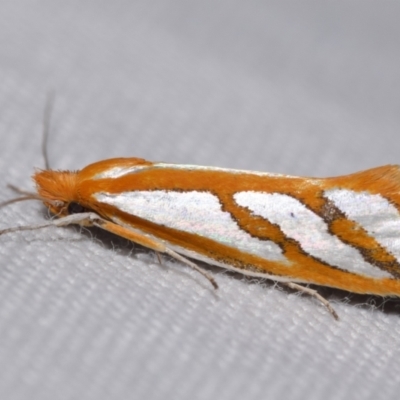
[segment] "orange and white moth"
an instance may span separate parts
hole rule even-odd
[[[213,277],[185,257],[198,260],[249,276],[265,278],[284,283],[295,289],[307,292],[319,298],[336,317],[328,302],[314,291],[297,284],[313,284],[341,289],[355,293],[389,296],[400,296],[400,170],[398,166],[384,166],[345,176],[319,179],[220,168],[150,162],[139,158],[117,158],[94,163],[78,171],[39,170],[32,176],[38,192],[23,197],[40,199],[56,218],[42,225],[4,229],[0,234],[15,231],[65,225],[97,226],[160,253],[166,253],[200,271],[217,287]]]

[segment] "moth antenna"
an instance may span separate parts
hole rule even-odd
[[[46,169],[50,169],[50,165],[49,161],[47,148],[48,140],[50,129],[51,116],[54,103],[54,98],[55,96],[53,91],[49,91],[47,95],[45,107],[44,111],[43,124],[42,152]],[[6,185],[12,190],[22,196],[11,199],[0,203],[0,208],[17,202],[28,200],[38,200],[43,201],[43,199],[35,193],[24,190],[17,187],[11,184]],[[2,230],[0,234],[4,232]]]
[[[27,191],[16,186],[12,184],[7,184],[7,187],[14,191],[15,192],[19,194],[21,194],[27,196],[36,196],[38,195],[34,192]]]
[[[43,124],[42,152],[46,169],[50,169],[50,165],[49,161],[47,148],[50,129],[51,115],[54,104],[54,100],[55,96],[53,91],[49,91],[47,95],[45,107],[44,111]],[[0,208],[8,205],[14,203],[27,200],[38,200],[43,201],[43,199],[35,193],[24,190],[17,187],[11,184],[6,185],[12,190],[22,196],[11,199],[0,203]]]
[[[27,191],[19,188],[11,184],[6,185],[11,189],[11,190],[23,196],[13,198],[0,203],[0,208],[7,206],[7,205],[22,201],[29,200],[36,200],[43,201],[43,199],[36,193]]]
[[[0,208],[1,208],[14,203],[27,200],[36,200],[43,201],[43,199],[39,196],[33,193],[32,194],[14,198],[0,203]]]
[[[19,194],[23,195],[22,196],[10,199],[0,203],[0,208],[8,205],[13,203],[28,200],[38,200],[44,202],[46,201],[47,203],[52,204],[57,207],[63,206],[63,202],[58,200],[47,200],[37,194],[38,193],[27,191],[25,190],[17,187],[11,184],[6,185],[12,190]]]
[[[50,165],[49,161],[47,148],[48,146],[48,139],[50,130],[51,116],[54,104],[55,95],[54,91],[50,91],[47,95],[44,113],[43,122],[43,128],[42,149],[42,153],[46,169],[50,169]]]

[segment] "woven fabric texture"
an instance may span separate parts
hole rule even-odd
[[[100,0],[2,0],[0,7],[0,159],[1,181],[0,202],[13,196],[6,183],[32,188],[30,177],[35,167],[44,168],[41,153],[43,110],[48,92],[55,92],[49,148],[50,163],[54,169],[79,169],[94,161],[119,156],[141,157],[156,161],[217,166],[311,176],[333,176],[399,161],[400,91],[400,3],[388,1],[268,1]],[[0,236],[0,397],[5,400],[134,399],[158,400],[263,399],[309,400],[398,399],[400,383],[400,302],[320,288],[339,313],[340,321],[336,322],[317,301],[271,283],[245,279],[210,268],[221,288],[215,293],[200,275],[165,257],[161,266],[152,252],[99,231],[64,228],[11,234]],[[0,228],[39,223],[49,217],[43,206],[32,201],[1,208]]]

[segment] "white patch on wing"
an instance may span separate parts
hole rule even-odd
[[[386,199],[378,194],[372,194],[365,192],[356,192],[344,189],[332,189],[324,193],[325,197],[330,200],[345,214],[347,218],[356,222],[361,226],[399,261],[400,259],[400,215],[397,209]]]
[[[115,166],[93,176],[92,179],[105,179],[110,178],[114,179],[140,171],[146,169],[150,168],[149,167],[148,165],[132,165],[134,166],[124,167]]]
[[[186,192],[160,191],[133,191],[115,194],[105,193],[100,193],[95,196],[98,201],[111,205],[125,212],[167,227],[205,237],[225,245],[236,248],[244,252],[259,256],[272,261],[286,261],[279,246],[272,241],[260,240],[241,230],[228,212],[222,211],[219,199],[211,193],[194,191]]]
[[[333,266],[355,273],[362,274],[374,277],[392,277],[388,272],[381,270],[365,261],[358,250],[344,243],[328,231],[328,227],[324,220],[305,206],[298,200],[287,195],[275,193],[268,193],[249,191],[236,193],[234,196],[235,201],[241,206],[248,208],[254,214],[260,216],[279,226],[285,235],[297,241],[303,250],[307,253]]]
[[[304,178],[275,173],[264,172],[235,169],[224,168],[211,166],[205,166],[182,164],[155,163],[149,168],[160,168],[165,169],[163,168],[179,170],[196,171],[209,171],[226,172],[232,174],[243,174],[260,176],[264,176],[280,178],[305,179]]]
[[[231,271],[237,272],[241,274],[246,276],[266,279],[270,279],[279,282],[296,282],[301,283],[305,281],[295,279],[283,276],[278,276],[262,272],[259,272],[241,268],[238,268],[228,264],[218,261],[199,253],[180,246],[175,245],[167,241],[163,241],[169,248],[186,257],[201,261],[211,265],[214,265],[225,269]],[[149,234],[143,231],[133,228],[129,225],[125,223],[121,220],[115,217],[114,222],[131,230],[138,233],[149,237],[157,241],[161,240],[157,237]]]
[[[109,178],[114,179],[137,172],[141,172],[146,170],[163,169],[194,171],[211,171],[226,172],[232,174],[244,174],[260,176],[266,176],[278,178],[283,178],[302,179],[304,178],[274,173],[251,171],[205,166],[179,164],[157,163],[150,165],[136,165],[125,167],[114,166],[105,171],[96,174],[92,179],[104,179]]]

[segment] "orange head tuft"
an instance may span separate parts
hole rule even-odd
[[[68,215],[67,209],[70,202],[79,202],[77,190],[77,172],[69,171],[38,170],[32,177],[36,185],[38,194],[42,198],[44,203],[50,210],[50,211],[58,216],[63,216]]]

